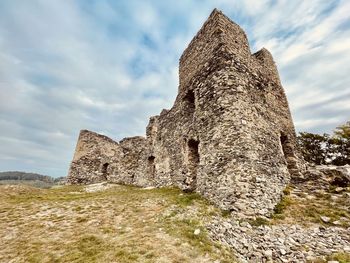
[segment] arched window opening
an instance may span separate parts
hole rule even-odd
[[[149,156],[148,159],[148,168],[151,180],[152,179],[155,177],[156,170],[155,163],[155,157],[153,156]]]

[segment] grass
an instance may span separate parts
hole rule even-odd
[[[62,186],[49,189],[42,189],[19,185],[15,186],[0,186],[0,214],[2,219],[0,223],[0,262],[107,262],[213,262],[217,260],[222,263],[235,261],[232,251],[228,248],[210,240],[204,226],[215,216],[230,217],[230,211],[224,211],[214,207],[196,193],[185,193],[175,188],[145,189],[128,186],[115,186],[104,191],[87,193],[82,186]],[[260,217],[248,220],[253,227],[276,224],[298,224],[306,226],[319,223],[327,227],[333,225],[336,220],[342,222],[340,227],[347,227],[350,219],[348,208],[350,204],[345,192],[337,195],[324,192],[316,192],[310,198],[310,193],[295,195],[293,187],[287,187],[284,192],[284,196],[276,207],[270,219]],[[327,258],[350,263],[348,254],[336,253]],[[330,222],[326,223],[321,220],[320,216],[330,217]],[[200,230],[200,234],[194,234],[196,229]],[[326,262],[324,258],[316,262]]]
[[[350,261],[350,254],[348,253],[337,253],[333,254],[331,256],[327,257],[328,262],[329,261],[333,260],[334,261],[338,261],[340,263],[349,263]]]
[[[322,225],[326,227],[331,226],[335,226],[347,228],[350,227],[350,212],[348,208],[350,206],[350,202],[346,191],[336,195],[333,193],[321,192],[317,192],[310,198],[310,193],[300,193],[298,196],[293,193],[293,189],[291,186],[287,186],[283,192],[284,194],[279,203],[275,207],[272,215],[268,218],[258,217],[254,219],[247,219],[245,220],[253,226],[287,224],[298,224],[306,227],[317,224],[318,225]],[[325,222],[320,218],[324,216],[330,218],[329,222]],[[222,216],[226,216],[230,213],[227,211],[222,211]]]
[[[100,192],[87,193],[82,186],[71,186],[57,187],[50,189],[39,189],[27,186],[0,186],[0,214],[2,219],[0,223],[0,262],[85,262],[89,263],[98,262],[213,262],[218,259],[221,263],[228,262],[235,262],[235,258],[228,248],[213,242],[209,239],[204,226],[210,220],[212,216],[221,215],[222,211],[212,206],[197,194],[189,194],[173,188],[154,189],[148,190],[127,186],[116,186]],[[200,235],[194,235],[195,229],[200,229]]]
[[[270,221],[269,220],[265,218],[258,217],[254,219],[249,219],[247,220],[250,225],[254,226],[269,225],[270,225]]]
[[[271,224],[277,224],[281,223],[298,224],[308,226],[314,224],[320,224],[326,226],[333,226],[337,221],[337,226],[346,228],[350,226],[350,213],[348,209],[350,203],[346,193],[336,195],[325,192],[320,192],[316,193],[310,197],[310,194],[304,193],[299,196],[291,195],[292,191],[292,188],[288,187],[284,192],[285,194],[275,208],[272,216]],[[321,220],[321,216],[325,216],[331,219],[328,223]]]
[[[310,263],[327,263],[329,261],[338,261],[340,263],[349,263],[350,261],[350,254],[348,253],[333,253],[333,254],[324,258],[320,258],[310,261],[307,262]]]
[[[286,210],[288,208],[294,203],[295,203],[295,201],[291,199],[291,198],[287,196],[283,196],[280,202],[275,206],[274,211],[275,215],[279,215],[283,214]]]

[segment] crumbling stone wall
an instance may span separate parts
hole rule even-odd
[[[273,210],[291,176],[298,176],[300,171],[300,163],[297,157],[295,132],[286,97],[272,56],[265,48],[251,55],[247,38],[242,29],[219,11],[214,10],[199,32],[191,42],[181,57],[179,70],[180,80],[179,93],[171,110],[164,110],[157,116],[151,117],[146,130],[146,137],[127,138],[118,143],[106,137],[87,131],[81,131],[68,179],[72,183],[86,183],[106,180],[114,182],[157,187],[173,185],[187,191],[196,191],[202,194],[222,208],[227,209],[244,216],[267,215]]]
[[[147,165],[144,158],[147,147],[147,142],[145,138],[140,136],[136,137],[126,138],[118,143],[107,137],[87,130],[82,130],[80,133],[74,156],[70,168],[68,178],[68,182],[72,184],[82,184],[105,181],[126,184],[133,184],[142,186],[153,185],[144,175],[145,170]]]

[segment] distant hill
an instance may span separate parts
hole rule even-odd
[[[0,184],[23,184],[41,188],[49,188],[56,184],[58,184],[62,183],[65,179],[65,177],[54,178],[50,176],[38,174],[36,173],[29,173],[18,171],[6,171],[4,172],[0,172]]]

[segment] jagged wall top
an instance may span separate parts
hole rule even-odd
[[[211,60],[215,54],[215,51],[220,48],[224,48],[229,51],[234,53],[242,59],[246,59],[251,56],[249,45],[246,34],[240,27],[221,12],[220,10],[214,9],[202,27],[190,43],[183,53],[180,59],[179,75],[180,79],[180,89],[185,87],[193,76],[205,66],[207,62]]]

